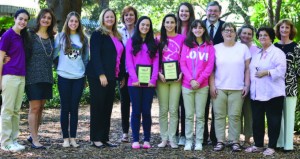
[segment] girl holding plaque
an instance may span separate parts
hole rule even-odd
[[[124,54],[124,47],[121,41],[121,36],[117,30],[116,21],[116,15],[114,11],[110,9],[104,9],[101,13],[99,17],[100,26],[92,33],[90,41],[90,60],[87,66],[87,76],[89,84],[90,90],[91,105],[90,138],[93,146],[98,148],[109,147],[116,147],[116,145],[109,143],[109,135],[111,115],[112,111],[115,94],[116,80],[120,80],[124,77],[125,70],[122,58]]]
[[[190,3],[186,2],[184,2],[180,4],[177,12],[178,21],[177,22],[178,33],[186,37],[187,34],[190,28],[191,24],[195,19],[195,16],[193,7]],[[180,126],[181,124],[180,131],[180,135],[179,133],[179,127],[178,125],[177,131],[176,133],[177,137],[179,134],[180,136],[178,144],[182,146],[185,145],[185,139],[186,141],[185,134],[185,112],[183,98],[181,93],[179,104],[180,110],[181,111],[177,114],[180,118]],[[179,122],[178,124],[179,126]]]
[[[194,139],[193,140],[194,120],[194,114],[196,114],[196,137],[195,150],[202,150],[203,135],[204,129],[204,121],[205,109],[208,93],[209,87],[208,85],[209,77],[213,70],[214,64],[215,54],[215,50],[210,40],[204,23],[199,20],[195,20],[191,25],[191,28],[189,32],[182,48],[180,64],[183,75],[182,90],[183,97],[184,101],[185,111],[185,121],[186,141],[185,145],[184,150],[191,151]]]
[[[180,54],[182,46],[184,40],[184,36],[177,34],[177,30],[176,26],[177,20],[175,14],[167,14],[162,21],[161,34],[159,41],[159,52],[160,66],[159,79],[157,82],[157,92],[159,103],[159,115],[160,133],[162,141],[158,146],[162,148],[166,146],[169,139],[169,143],[172,148],[178,148],[177,141],[175,136],[178,123],[178,108],[181,91],[181,84],[182,72],[181,74],[178,66],[180,58]],[[170,113],[170,122],[168,125],[168,115]]]
[[[157,47],[155,43],[153,32],[152,23],[150,18],[146,16],[143,16],[138,19],[132,38],[127,41],[126,48],[126,67],[129,74],[128,82],[128,86],[130,97],[132,104],[131,124],[133,140],[132,147],[134,149],[140,149],[139,139],[139,135],[141,120],[142,115],[142,123],[144,134],[144,139],[143,148],[146,149],[150,148],[151,118],[151,107],[156,84],[158,74],[159,64],[159,60],[157,51]]]

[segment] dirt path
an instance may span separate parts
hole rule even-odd
[[[158,118],[158,107],[157,100],[154,100],[152,111],[152,118],[153,122],[151,143],[153,148],[146,150],[132,150],[130,143],[120,143],[120,137],[122,133],[120,117],[120,107],[119,103],[115,103],[111,120],[111,131],[110,138],[113,143],[119,144],[118,148],[111,148],[97,149],[90,146],[89,137],[89,106],[83,106],[80,108],[78,130],[78,139],[81,146],[80,148],[63,148],[61,145],[63,141],[60,132],[61,132],[59,118],[59,109],[48,109],[44,111],[43,118],[43,122],[40,128],[39,134],[41,138],[42,143],[47,146],[47,150],[37,150],[31,149],[29,144],[26,140],[29,134],[27,123],[27,116],[28,110],[24,108],[21,113],[21,121],[20,126],[21,130],[20,139],[20,143],[26,145],[25,151],[16,153],[5,152],[0,149],[0,159],[3,158],[79,158],[83,159],[88,158],[143,158],[201,158],[220,158],[224,159],[229,158],[234,158],[241,159],[246,158],[250,159],[255,158],[263,158],[263,154],[248,154],[243,152],[235,153],[231,152],[230,147],[221,152],[212,152],[212,145],[204,146],[204,150],[200,152],[191,151],[189,152],[183,151],[183,146],[176,150],[169,148],[158,148],[157,146],[160,142]],[[295,135],[295,151],[288,153],[279,152],[272,158],[284,158],[289,159],[300,158],[300,137]],[[241,134],[241,140],[244,138]]]

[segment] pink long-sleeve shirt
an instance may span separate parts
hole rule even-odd
[[[115,72],[115,76],[118,77],[120,71],[120,67],[121,59],[124,48],[124,47],[120,40],[116,37],[111,37],[113,42],[114,42],[115,47],[117,52],[116,67]]]
[[[132,39],[130,39],[127,41],[126,48],[126,67],[129,74],[128,82],[128,86],[132,86],[132,83],[138,82],[139,81],[138,78],[136,71],[136,65],[140,64],[141,65],[151,65],[152,67],[152,73],[151,78],[149,82],[154,85],[156,86],[156,82],[158,77],[159,63],[159,56],[157,52],[155,56],[156,57],[150,58],[150,57],[147,46],[145,43],[142,46],[142,48],[134,57],[133,52],[132,43]]]
[[[190,81],[194,79],[195,80],[200,84],[200,88],[204,88],[202,87],[208,86],[208,81],[209,77],[212,72],[214,67],[215,55],[215,50],[212,44],[203,43],[205,44],[199,46],[195,45],[194,48],[190,48],[184,44],[182,48],[180,64],[182,73],[183,73],[183,79],[182,86],[189,89],[193,89],[192,88],[190,84]]]
[[[275,97],[281,96],[285,96],[285,84],[286,62],[286,57],[283,51],[273,45],[271,45],[264,53],[260,52],[253,56],[250,65],[250,74],[251,86],[250,84],[251,98],[252,100],[265,101],[267,101]],[[270,71],[270,76],[264,76],[260,78],[256,77],[255,76],[255,72],[256,74],[257,70],[266,70]]]

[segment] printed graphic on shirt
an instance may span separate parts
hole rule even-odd
[[[208,53],[206,52],[200,52],[193,50],[192,49],[189,53],[189,55],[188,53],[186,57],[187,59],[191,59],[195,60],[197,57],[198,60],[207,61],[208,61]]]
[[[78,59],[77,58],[79,55],[80,57],[80,49],[81,49],[78,45],[74,44],[71,44],[71,48],[72,48],[70,53],[67,54],[68,58],[72,60]]]
[[[180,50],[180,47],[174,40],[170,39],[168,41],[168,45],[164,47],[164,50],[162,51],[170,53],[168,54],[164,54],[163,57],[165,61],[173,61],[178,59],[173,59],[179,54]]]

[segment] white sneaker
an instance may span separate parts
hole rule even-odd
[[[20,151],[20,149],[14,144],[9,144],[11,145],[1,146],[1,149],[5,151],[16,152]]]
[[[178,145],[183,146],[185,145],[186,140],[185,136],[181,136],[179,140]]]
[[[171,147],[171,148],[175,149],[179,148],[178,147],[177,143],[170,141],[169,144]]]
[[[186,151],[191,151],[192,149],[192,144],[190,143],[186,143],[184,149]]]
[[[203,147],[202,148],[202,144],[197,144],[196,143],[195,148],[194,150],[198,151],[202,151]]]
[[[158,145],[159,148],[163,148],[166,147],[167,143],[167,142],[168,141],[164,140],[159,144]]]
[[[20,144],[16,141],[13,143],[18,149],[19,147],[19,150],[24,150],[25,148],[25,146]]]

